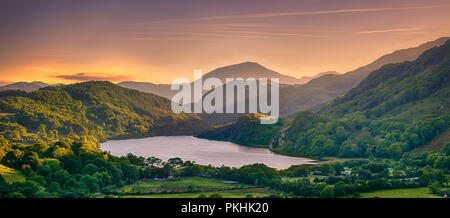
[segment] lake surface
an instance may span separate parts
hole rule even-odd
[[[187,160],[194,161],[198,164],[205,165],[210,165],[219,167],[223,165],[233,167],[242,167],[240,166],[256,163],[263,163],[270,167],[281,169],[285,169],[292,165],[311,164],[315,164],[314,160],[306,158],[291,157],[277,154],[263,148],[254,148],[241,146],[230,142],[217,141],[197,138],[192,136],[160,136],[138,139],[116,140],[112,140],[101,144],[101,149],[105,151],[110,151],[113,155],[122,156],[131,153],[138,156],[149,157],[157,157],[165,161],[170,158],[179,157],[185,161]]]

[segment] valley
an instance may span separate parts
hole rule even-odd
[[[402,50],[389,54],[366,66],[344,74],[326,74],[299,85],[292,77],[282,77],[285,82],[280,89],[282,116],[276,124],[264,125],[259,122],[265,114],[236,114],[174,113],[171,109],[171,100],[157,95],[170,95],[166,92],[151,94],[137,91],[134,83],[127,83],[129,88],[106,81],[90,81],[58,86],[19,83],[17,87],[0,91],[0,197],[11,198],[162,197],[174,198],[181,197],[239,197],[294,197],[323,198],[346,197],[443,197],[449,194],[450,144],[447,137],[450,124],[449,106],[450,42],[445,37],[414,48]],[[280,76],[280,74],[253,62],[245,63],[219,68],[209,73],[209,77],[239,76],[244,71],[251,72],[246,76]],[[153,92],[158,86],[144,92]],[[234,70],[240,74],[228,74]]]

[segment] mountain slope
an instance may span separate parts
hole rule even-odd
[[[300,79],[278,73],[272,70],[268,69],[257,63],[251,62],[246,62],[242,63],[218,68],[203,75],[203,81],[209,78],[219,78],[224,84],[227,78],[236,78],[240,77],[244,79],[247,79],[251,77],[256,79],[261,78],[279,78],[280,84],[301,84],[310,79],[309,77]],[[125,81],[116,84],[123,87],[137,90],[142,92],[149,93],[164,97],[168,99],[171,99],[173,95],[177,93],[177,91],[172,91],[170,88],[170,84],[156,84],[144,82]],[[332,72],[324,72],[327,73],[334,73]]]
[[[160,96],[169,99],[171,99],[173,95],[174,95],[178,92],[176,91],[172,91],[170,88],[170,84],[156,84],[145,82],[124,81],[116,84],[120,86],[126,88],[137,90],[141,92],[148,93]]]
[[[320,73],[319,73],[313,76],[307,76],[301,77],[299,81],[301,82],[297,83],[298,84],[303,84],[307,83],[312,80],[326,75],[337,75],[341,74],[335,71],[328,71]]]
[[[386,65],[379,69],[374,71],[356,87],[347,94],[335,100],[317,113],[305,112],[299,113],[288,127],[283,129],[273,140],[272,148],[281,152],[299,155],[318,156],[369,157],[369,156],[399,158],[403,153],[422,147],[448,130],[450,126],[450,41],[447,41],[444,45],[427,50],[417,59],[413,61]],[[265,126],[260,124],[261,127],[253,127],[252,133]],[[242,135],[246,133],[238,132]]]
[[[19,82],[6,85],[2,86],[0,86],[0,91],[11,90],[20,90],[28,92],[34,91],[44,87],[48,86],[50,85],[42,82],[36,81],[34,82],[29,83],[27,82]]]
[[[220,126],[216,126],[211,130],[200,133],[197,137],[217,140],[228,141],[239,144],[247,146],[256,147],[264,147],[268,148],[271,141],[278,133],[284,125],[284,120],[280,120],[280,121],[273,125],[260,125],[260,117],[265,115],[257,114],[248,114],[240,117],[235,123],[231,123]]]
[[[417,47],[399,50],[381,57],[375,61],[365,66],[344,74],[337,74],[334,72],[324,72],[321,76],[311,79],[308,83],[292,85],[284,84],[280,85],[279,95],[280,115],[284,117],[294,117],[298,112],[320,108],[339,96],[345,94],[355,86],[371,72],[379,68],[385,64],[414,60],[426,50],[443,44],[447,38],[441,38],[434,41],[423,44]],[[213,125],[221,125],[230,122],[237,121],[242,114],[234,113],[236,114],[198,114]],[[248,105],[248,99],[246,99],[246,105]]]
[[[268,78],[269,81],[271,77],[272,78],[279,78],[279,84],[299,84],[303,82],[299,79],[278,73],[272,70],[268,69],[261,65],[257,63],[253,62],[246,62],[237,64],[224,67],[218,68],[202,76],[204,81],[205,80],[212,77],[221,79],[225,83],[225,78],[236,78],[240,77],[246,79],[251,77],[256,79],[261,78]]]
[[[425,51],[431,48],[442,45],[450,38],[448,37],[444,37],[433,41],[425,43],[417,47],[399,50],[381,57],[375,61],[367,65],[341,75],[327,75],[314,79],[303,85],[299,85],[288,87],[284,89],[280,89],[280,113],[287,117],[293,117],[296,113],[307,110],[315,109],[328,103],[335,98],[348,92],[354,87],[370,73],[375,70],[386,64],[395,63],[399,63],[405,61],[412,61],[416,59]]]
[[[170,101],[161,97],[120,87],[109,82],[86,82],[71,85],[56,87],[49,87],[28,93],[21,91],[10,91],[0,92],[0,135],[4,135],[10,141],[33,143],[39,140],[50,141],[66,136],[77,140],[95,142],[113,138],[161,135],[191,134],[206,127],[196,114],[174,114],[171,110]]]

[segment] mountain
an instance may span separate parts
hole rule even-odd
[[[448,37],[441,38],[431,42],[428,42],[417,47],[399,50],[381,57],[375,61],[367,65],[344,74],[339,74],[333,71],[321,73],[313,78],[305,84],[298,84],[292,85],[281,83],[279,93],[280,115],[284,117],[293,117],[298,113],[302,111],[313,110],[325,105],[337,97],[348,92],[371,72],[386,64],[395,63],[414,60],[427,49],[444,44]],[[245,115],[241,113],[227,114],[211,114],[202,113],[198,115],[212,125],[220,125],[231,122],[237,121],[240,116]],[[245,104],[248,105],[248,98],[246,98]],[[255,63],[245,63],[249,65],[255,65]],[[213,75],[219,73],[207,73]],[[298,79],[296,83],[302,83]]]
[[[279,78],[280,84],[300,84],[309,79],[310,78],[305,78],[299,79],[289,76],[278,73],[272,70],[268,69],[257,63],[251,62],[246,62],[242,63],[218,68],[203,75],[203,81],[209,78],[219,78],[224,84],[227,77],[228,78],[236,78],[240,77],[244,79],[253,78],[257,79],[260,78]],[[164,97],[168,99],[171,99],[173,95],[177,93],[177,91],[172,91],[170,88],[170,84],[156,84],[144,82],[125,81],[116,84],[123,87],[137,90],[142,92],[149,93]]]
[[[50,85],[42,82],[36,81],[34,82],[29,83],[27,82],[19,82],[6,85],[2,86],[0,86],[0,91],[9,90],[20,90],[28,92],[34,91],[44,87],[48,86]]]
[[[320,77],[326,75],[339,75],[340,73],[336,71],[327,71],[325,72],[319,73],[313,76],[305,76],[300,78],[300,83],[296,83],[299,84],[304,84],[312,80]]]
[[[425,51],[431,48],[442,45],[450,38],[448,37],[444,37],[433,41],[425,43],[417,47],[399,50],[381,57],[367,65],[341,75],[325,75],[312,80],[305,84],[301,85],[290,86],[280,89],[280,114],[287,117],[291,117],[299,112],[318,108],[328,103],[335,98],[348,92],[354,87],[370,73],[384,65],[394,63],[399,63],[405,61],[412,61],[416,59]]]
[[[164,98],[121,87],[109,82],[85,82],[76,84],[53,87],[49,86],[29,93],[23,91],[11,90],[0,92],[0,134],[12,142],[19,142],[34,143],[40,140],[53,141],[62,137],[66,137],[85,142],[95,143],[109,139],[118,138],[141,137],[159,135],[191,134],[201,130],[206,127],[196,114],[176,114],[171,111],[171,102]]]
[[[0,86],[3,86],[9,84],[7,82],[1,81],[0,82]]]
[[[156,84],[145,82],[123,81],[125,82],[120,82],[116,84],[120,86],[126,88],[137,90],[141,92],[154,94],[168,99],[171,99],[173,95],[174,95],[178,92],[176,91],[172,91],[170,88],[171,84]]]
[[[290,122],[280,130],[276,137],[271,140],[270,146],[273,150],[284,153],[296,155],[315,156],[368,157],[386,157],[398,159],[406,152],[425,146],[435,138],[448,134],[450,123],[450,39],[444,45],[427,50],[415,60],[386,65],[371,73],[347,94],[338,98],[315,112],[301,112]],[[265,125],[253,125],[250,131],[243,129],[235,133],[226,130],[236,129],[232,125],[246,126],[247,124],[241,122],[214,128],[213,133],[209,132],[207,136],[212,139],[222,139],[222,134],[233,139],[235,134],[246,135],[246,131],[251,134],[266,129]],[[252,144],[251,138],[246,143]]]
[[[202,76],[204,81],[205,80],[212,77],[221,79],[225,83],[225,78],[236,78],[240,77],[244,79],[251,78],[256,78],[254,79],[263,78],[268,78],[269,81],[271,77],[272,78],[279,78],[279,84],[300,84],[301,80],[300,79],[278,73],[263,66],[257,63],[253,62],[246,62],[237,64],[224,67],[218,68]]]

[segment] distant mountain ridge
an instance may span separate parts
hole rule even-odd
[[[178,92],[176,91],[171,90],[170,85],[171,84],[155,84],[147,82],[123,81],[125,82],[120,82],[116,84],[120,86],[126,88],[137,90],[141,92],[153,94],[169,99],[171,99],[173,95],[174,95]]]
[[[282,153],[310,156],[375,157],[384,157],[399,159],[407,152],[411,152],[426,146],[434,139],[448,133],[450,126],[450,39],[445,44],[425,50],[416,60],[392,64],[388,64],[370,73],[367,77],[348,93],[333,100],[330,104],[315,111],[299,112],[291,122],[286,122],[282,119],[276,129],[270,129],[249,119],[240,119],[234,123],[216,127],[199,135],[204,138],[233,141],[241,144],[250,146],[261,145],[256,137],[242,137],[251,136],[263,132],[270,136],[277,136],[270,138],[265,138],[265,146]],[[436,150],[445,145],[445,141],[439,146],[433,146]],[[277,135],[272,131],[278,131]]]
[[[340,73],[336,71],[328,71],[320,73],[319,73],[313,76],[305,76],[301,78],[300,79],[301,83],[297,83],[299,84],[303,84],[307,83],[312,80],[326,75],[339,75]]]
[[[443,37],[436,40],[428,42],[412,48],[398,50],[383,56],[371,63],[367,65],[341,75],[325,75],[318,78],[314,79],[303,85],[290,86],[280,90],[280,113],[287,117],[291,117],[299,112],[318,108],[328,103],[335,98],[348,92],[373,71],[387,64],[398,63],[405,61],[412,61],[416,59],[425,51],[434,47],[443,45],[450,37]]]
[[[55,84],[49,85],[51,84],[44,83],[40,81],[35,81],[33,82],[19,82],[8,84],[1,86],[0,87],[0,91],[11,90],[19,90],[23,91],[30,92],[49,86],[58,86],[63,84]]]
[[[210,78],[217,78],[221,79],[225,83],[225,78],[238,78],[240,77],[244,79],[251,78],[259,79],[260,78],[266,78],[270,81],[270,78],[278,78],[280,84],[288,84],[292,85],[297,84],[301,84],[303,80],[290,76],[284,75],[269,69],[255,62],[246,62],[218,68],[214,70],[203,75],[203,80]]]
[[[218,68],[207,73],[202,76],[203,81],[209,78],[218,78],[225,84],[227,78],[241,78],[245,79],[252,78],[258,79],[261,78],[278,78],[281,85],[282,84],[287,84],[291,85],[296,84],[302,84],[312,79],[325,74],[333,74],[338,73],[333,71],[325,72],[312,77],[303,77],[299,79],[291,76],[284,75],[269,69],[257,63],[253,62],[246,62]],[[117,85],[127,88],[134,89],[142,92],[154,94],[166,98],[171,99],[173,95],[177,93],[177,91],[172,91],[170,88],[170,84],[156,84],[147,82],[126,81],[117,83]]]
[[[292,117],[302,111],[313,110],[321,107],[327,104],[337,97],[348,92],[370,73],[386,64],[390,64],[405,61],[410,61],[414,60],[425,51],[433,47],[439,46],[445,43],[446,39],[450,38],[444,37],[431,42],[425,43],[417,47],[399,50],[381,57],[369,64],[344,74],[322,73],[324,74],[311,80],[307,84],[287,85],[280,86],[279,94],[280,100],[280,115],[284,117]],[[243,113],[225,114],[207,114],[203,113],[198,115],[214,125],[219,125],[231,122],[237,121],[240,116],[244,115]],[[248,105],[248,100],[245,104]]]

